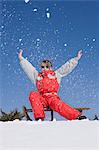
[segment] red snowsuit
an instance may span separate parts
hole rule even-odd
[[[77,118],[80,114],[80,112],[71,107],[62,101],[58,95],[57,94],[58,90],[60,86],[58,82],[57,83],[57,78],[55,76],[55,72],[52,70],[47,70],[43,71],[44,72],[38,74],[38,79],[36,80],[36,84],[38,91],[32,91],[29,96],[29,98],[34,114],[35,119],[41,118],[43,121],[45,117],[44,108],[45,107],[49,106],[51,109],[57,112],[62,116],[69,120],[72,120]],[[51,78],[49,76],[50,74]]]

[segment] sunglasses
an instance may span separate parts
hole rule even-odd
[[[50,67],[46,65],[47,66],[41,66],[41,68],[48,68],[46,69],[50,68]]]

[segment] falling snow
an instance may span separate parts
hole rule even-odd
[[[97,40],[94,38],[93,41],[94,42]]]
[[[5,26],[1,26],[2,30],[4,27]]]
[[[87,46],[90,46],[90,44],[87,44]]]
[[[19,39],[19,42],[23,41],[21,40],[23,39]]]
[[[34,8],[33,11],[36,12],[39,10],[36,8]]]
[[[48,11],[46,14],[47,19],[48,17],[49,19],[51,15]]]
[[[64,82],[67,86],[66,88],[63,84],[64,89],[62,89],[61,93],[64,93],[65,96],[70,98],[70,100],[75,98],[79,99],[79,94],[74,91],[79,91],[78,87],[80,87],[82,96],[84,96],[85,100],[85,102],[88,97],[92,100],[96,98],[97,94],[95,90],[95,82],[96,81],[92,80],[89,81],[88,72],[93,75],[93,73],[92,66],[94,69],[96,65],[94,62],[95,43],[96,39],[93,35],[84,34],[82,37],[78,37],[78,39],[73,39],[72,35],[68,34],[75,29],[72,20],[67,14],[63,13],[61,13],[62,8],[60,7],[59,15],[64,18],[69,18],[64,21],[62,20],[54,25],[51,21],[51,18],[54,23],[54,21],[58,16],[55,18],[52,16],[56,15],[58,5],[57,4],[53,4],[54,7],[46,6],[48,7],[42,6],[42,10],[39,6],[40,5],[35,5],[32,1],[33,6],[28,12],[32,12],[25,22],[26,15],[29,13],[24,11],[25,9],[28,5],[23,4],[25,5],[21,9],[18,7],[4,4],[3,7],[2,12],[3,22],[1,26],[2,32],[0,32],[0,36],[4,36],[1,45],[1,56],[4,64],[3,65],[4,71],[3,69],[2,74],[6,72],[6,69],[9,73],[7,79],[9,78],[10,79],[6,82],[9,83],[9,86],[12,85],[17,88],[29,85],[31,87],[29,84],[29,80],[28,79],[26,80],[25,76],[21,69],[19,65],[18,54],[21,48],[24,51],[23,56],[31,62],[38,69],[38,64],[39,66],[40,61],[46,58],[53,60],[54,65],[55,63],[55,68],[57,68],[61,66],[64,62],[70,58],[72,58],[68,56],[70,56],[74,57],[79,47],[83,47],[84,43],[86,45],[84,49],[84,56],[81,63],[79,65],[75,70],[71,76],[68,76]],[[83,63],[88,65],[89,62],[88,70],[81,70],[83,67]],[[69,49],[76,49],[76,51],[70,51],[63,47],[67,47],[67,45]],[[25,0],[25,3],[27,3],[31,0]],[[22,80],[24,84],[22,86],[21,80]],[[49,18],[47,19],[45,24],[45,18]],[[30,18],[30,22],[26,21]],[[92,101],[87,101],[91,104]],[[16,78],[18,78],[17,83],[16,82]],[[83,100],[81,104],[84,104]],[[77,100],[75,103],[78,104]],[[43,15],[45,17],[40,17]],[[38,13],[33,13],[33,12],[37,12]],[[70,94],[66,94],[66,92],[68,93]],[[19,79],[20,82],[18,82]],[[78,102],[81,103],[81,101]],[[36,14],[38,15],[33,15]],[[74,47],[71,46],[73,45]]]
[[[40,40],[38,37],[37,39],[38,43]]]
[[[65,42],[64,46],[66,47],[67,45]]]
[[[49,8],[46,8],[46,11],[49,11]]]
[[[89,39],[88,37],[84,37],[84,39],[85,41]]]
[[[31,0],[25,0],[25,3],[27,3]]]

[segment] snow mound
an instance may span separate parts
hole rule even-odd
[[[0,122],[0,150],[98,150],[99,148],[99,121],[91,121],[87,120],[77,121],[79,120],[73,121],[53,121],[55,122],[47,121],[42,122],[30,121],[20,121],[16,120],[12,122]]]

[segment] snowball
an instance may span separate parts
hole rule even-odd
[[[25,3],[27,3],[31,0],[25,0]]]
[[[49,17],[50,19],[50,13],[48,12],[46,14],[48,19]]]
[[[94,42],[97,40],[95,38],[91,40]]]

